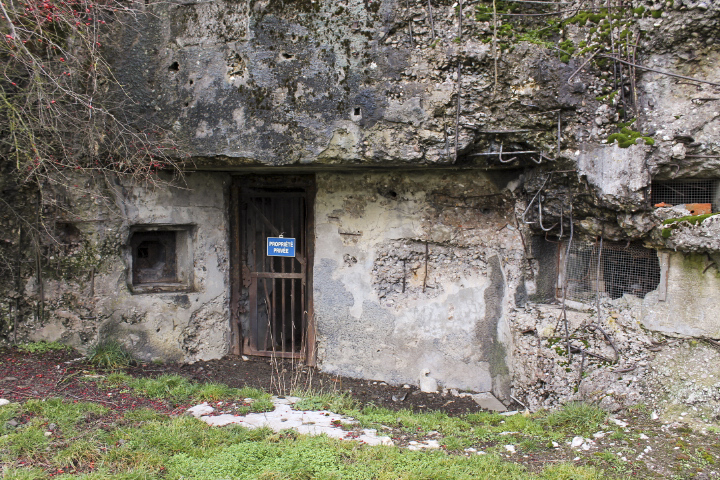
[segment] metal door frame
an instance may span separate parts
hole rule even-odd
[[[303,358],[308,365],[316,365],[316,333],[314,320],[312,271],[314,260],[315,229],[314,224],[314,203],[316,191],[315,175],[248,174],[233,176],[230,194],[230,239],[231,253],[230,257],[231,315],[231,353],[239,355],[244,351],[250,355],[268,356],[272,355],[281,358]],[[240,322],[241,299],[245,283],[256,282],[258,278],[246,278],[249,272],[244,269],[243,252],[245,248],[241,221],[242,190],[254,188],[303,189],[306,204],[305,215],[305,290],[306,321],[305,346],[299,355],[288,352],[275,352],[271,354],[260,351],[254,351],[250,348],[249,339],[242,338],[242,328]]]

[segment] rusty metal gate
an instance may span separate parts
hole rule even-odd
[[[314,348],[314,332],[311,326],[312,320],[311,279],[313,235],[312,222],[312,202],[314,198],[314,178],[305,176],[238,177],[234,190],[234,200],[237,222],[235,244],[239,254],[235,256],[240,267],[239,275],[241,283],[235,294],[238,337],[243,336],[241,352],[248,355],[273,356],[284,358],[307,358],[312,364]],[[295,238],[295,257],[268,257],[266,246],[268,237]]]

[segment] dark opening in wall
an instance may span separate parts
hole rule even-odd
[[[190,289],[192,259],[189,243],[189,235],[190,227],[173,227],[135,227],[130,239],[131,267],[131,277],[129,283],[132,288],[133,292],[139,293],[169,291],[184,291]]]
[[[628,294],[643,298],[650,292],[657,289],[660,283],[661,275],[660,264],[656,250],[643,247],[639,244],[603,241],[601,246],[600,241],[592,242],[573,241],[567,260],[567,270],[563,272],[567,247],[566,242],[560,250],[560,274],[558,278],[558,297],[562,298],[563,274],[567,276],[567,299],[591,304],[598,295],[605,298],[616,299]]]
[[[176,257],[176,232],[171,230],[166,232],[138,232],[133,235],[133,285],[156,283],[173,283],[177,281]]]
[[[670,205],[711,204],[712,212],[720,211],[720,179],[674,179],[676,180],[658,181],[652,181],[652,188],[651,201],[653,205],[664,204]],[[698,214],[702,212],[693,212],[693,214]]]
[[[541,236],[532,236],[530,242],[530,248],[533,260],[537,263],[537,273],[535,276],[536,292],[528,296],[531,301],[543,303],[549,303],[555,300],[556,296],[556,283],[558,276],[558,248],[563,245],[557,241],[550,241]]]

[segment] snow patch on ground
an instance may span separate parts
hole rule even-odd
[[[291,406],[301,399],[294,397],[281,398],[273,397],[275,408],[272,412],[254,413],[241,416],[229,414],[212,415],[216,410],[206,403],[192,407],[186,412],[212,426],[223,426],[231,424],[237,424],[252,429],[264,427],[268,427],[277,432],[283,430],[292,429],[301,434],[312,435],[320,435],[324,434],[332,438],[347,440],[356,440],[369,445],[394,445],[390,437],[377,435],[377,431],[373,429],[363,429],[358,436],[358,431],[348,431],[342,428],[342,425],[352,425],[357,422],[352,418],[324,410],[320,411],[306,411],[294,410]]]

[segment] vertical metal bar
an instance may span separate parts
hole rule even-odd
[[[240,224],[241,220],[240,212],[239,189],[236,179],[232,179],[230,183],[230,209],[229,213],[230,227],[230,239],[231,252],[230,256],[231,270],[231,306],[230,317],[231,337],[230,352],[237,355],[241,353],[241,333],[239,321],[239,315],[240,291],[242,284],[242,273],[241,236],[242,229]],[[91,296],[93,295],[94,285],[94,267],[92,273]]]
[[[253,225],[252,239],[253,245],[253,257],[255,261],[255,265],[253,265],[253,270],[257,272],[262,271],[260,260],[262,257],[258,258],[258,254],[260,253],[260,245],[258,245],[258,223],[257,212],[254,208],[252,209]],[[255,349],[259,351],[260,345],[260,319],[258,302],[260,302],[260,297],[255,293],[255,314],[252,319],[253,323],[253,327],[255,330]],[[259,288],[257,285],[258,281],[255,278],[255,290]],[[253,197],[249,200],[254,203],[257,199]]]
[[[251,323],[249,326],[250,337],[248,342],[251,349],[256,350],[258,349],[258,328],[257,324],[258,312],[258,297],[257,293],[258,285],[258,279],[253,277],[250,284],[249,290],[250,318]]]
[[[262,349],[264,351],[268,350],[268,337],[270,337],[270,343],[273,344],[273,335],[272,324],[271,320],[274,316],[274,297],[272,304],[267,288],[267,278],[263,278],[263,285],[266,302],[267,318],[267,324],[264,341]],[[273,296],[274,294],[274,288],[273,290]]]
[[[659,255],[660,261],[659,260],[660,268],[660,278],[658,286],[658,301],[666,301],[667,299],[668,274],[669,268],[669,261],[670,257],[668,252],[661,252],[657,255]]]
[[[290,308],[288,318],[289,316],[290,344],[291,352],[295,353],[295,329],[296,325],[295,302],[295,280],[289,280],[290,284],[290,289],[289,293],[290,297]],[[288,201],[289,211],[287,217],[290,238],[296,238],[296,256],[299,248],[299,240],[296,236],[295,222],[297,221],[296,209],[297,210],[295,198],[290,198]],[[289,258],[289,272],[294,272],[296,260],[295,258]]]
[[[281,338],[281,343],[283,351],[285,351],[285,347],[287,339],[285,338],[286,326],[286,290],[285,286],[286,282],[286,279],[280,279],[281,288],[282,310],[282,315]]]
[[[308,333],[306,287],[309,258],[307,257],[306,240],[307,234],[306,213],[307,209],[306,198],[304,195],[298,203],[298,213],[297,217],[299,221],[299,226],[298,236],[300,241],[298,247],[300,247],[306,262],[300,265],[300,270],[303,275],[300,281],[300,300],[301,298],[300,321],[301,335],[307,346]]]
[[[272,262],[272,258],[267,256],[266,247],[266,239],[268,235],[273,233],[265,230],[265,226],[263,221],[263,245],[265,246],[263,256],[264,256],[266,268],[265,271],[274,272],[274,267]],[[272,197],[266,197],[263,202],[263,215],[266,217],[271,216],[269,212],[272,212]]]
[[[316,362],[315,333],[315,327],[313,309],[313,300],[312,296],[313,288],[313,283],[312,270],[314,262],[314,240],[315,236],[314,227],[314,202],[316,189],[314,176],[309,178],[308,184],[305,190],[304,201],[303,223],[304,241],[303,245],[306,262],[306,267],[305,280],[307,284],[306,314],[304,316],[306,322],[306,326],[303,333],[306,339],[306,343],[307,347],[305,351],[306,361],[309,366],[315,366]]]

